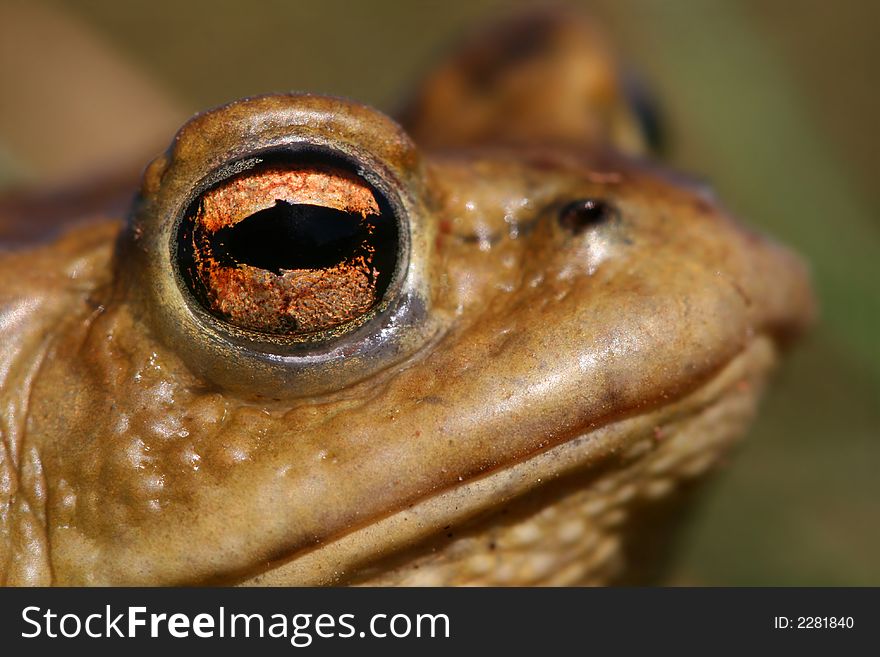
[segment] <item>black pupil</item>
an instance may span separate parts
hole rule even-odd
[[[370,224],[359,215],[327,207],[307,204],[294,204],[278,199],[274,206],[255,213],[234,225],[222,228],[211,238],[213,251],[223,265],[245,264],[279,274],[282,270],[329,268],[347,259],[369,236]]]
[[[561,226],[575,234],[579,233],[590,227],[603,223],[612,217],[613,213],[612,207],[607,202],[600,199],[582,199],[570,203],[561,209],[559,216],[559,221]]]

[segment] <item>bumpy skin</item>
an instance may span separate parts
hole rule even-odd
[[[521,127],[499,136],[468,126],[469,147],[454,133],[420,150],[398,125],[373,110],[342,100],[309,96],[275,96],[242,101],[202,115],[181,130],[168,153],[150,166],[128,224],[99,222],[0,256],[0,575],[5,584],[598,583],[640,580],[667,532],[666,513],[743,431],[780,347],[809,323],[814,308],[804,267],[792,253],[738,226],[705,192],[678,177],[610,152],[614,145],[632,151],[635,121],[621,115],[628,137],[590,127],[564,143],[553,120],[570,93],[548,97],[545,114],[531,105]],[[200,313],[173,272],[173,223],[208,175],[247,153],[296,143],[321,144],[355,161],[372,184],[387,193],[407,229],[406,255],[384,303],[352,330],[309,345],[250,340]],[[465,87],[440,92],[445,75],[420,90],[406,121],[419,136],[431,134],[432,94],[442,96],[446,124],[470,101]],[[602,199],[610,209],[600,221],[576,231],[559,223],[561,208],[578,199]],[[511,59],[502,48],[480,79],[515,80],[517,68],[546,62],[546,50],[536,47]],[[611,105],[627,113],[612,71],[605,72],[611,86],[588,99],[595,119]],[[543,30],[569,30],[567,19]]]

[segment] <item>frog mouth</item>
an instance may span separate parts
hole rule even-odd
[[[547,508],[575,490],[584,491],[584,507],[626,515],[628,507],[660,502],[697,480],[721,460],[729,447],[737,441],[752,419],[765,381],[777,362],[778,345],[767,335],[757,335],[716,374],[689,392],[650,411],[617,419],[539,452],[432,495],[408,507],[369,522],[316,547],[273,562],[265,571],[237,581],[241,585],[308,585],[388,582],[374,578],[386,571],[399,572],[441,551],[457,540],[476,536],[493,523],[509,523],[516,515],[509,512],[520,507]]]

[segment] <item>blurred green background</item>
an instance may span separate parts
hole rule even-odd
[[[728,206],[751,223],[798,249],[811,263],[821,304],[821,323],[785,365],[745,446],[709,491],[683,537],[672,583],[735,585],[880,585],[880,265],[880,144],[875,127],[880,101],[876,62],[880,60],[880,3],[779,0],[595,0],[581,3],[603,23],[622,56],[641,72],[660,100],[667,123],[671,163],[708,179]],[[392,111],[412,80],[442,54],[464,30],[512,4],[489,0],[399,1],[209,2],[88,0],[20,4],[4,0],[0,6],[0,186],[43,185],[68,180],[110,164],[109,154],[140,155],[139,163],[162,148],[187,113],[245,95],[294,89],[345,95]]]

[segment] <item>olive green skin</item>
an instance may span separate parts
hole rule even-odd
[[[509,140],[471,138],[472,148],[450,137],[446,148],[419,149],[395,122],[372,109],[344,100],[303,94],[249,98],[197,116],[179,132],[168,152],[148,167],[129,221],[89,224],[48,243],[0,254],[0,436],[0,578],[7,584],[155,585],[213,583],[608,583],[638,572],[640,564],[626,561],[645,526],[642,508],[663,506],[710,468],[744,429],[780,348],[808,325],[815,311],[804,264],[789,251],[739,226],[700,187],[609,150],[616,144],[517,133]],[[341,153],[392,200],[402,227],[400,268],[384,300],[363,322],[306,344],[250,336],[204,314],[186,294],[174,267],[174,227],[184,207],[232,160],[305,142]],[[603,199],[614,211],[606,220],[573,232],[559,223],[560,208],[577,199]],[[573,549],[556,529],[573,518],[581,522]],[[510,537],[538,527],[546,538],[512,544]],[[522,550],[550,554],[539,574]],[[430,128],[409,117],[414,133]],[[478,567],[492,550],[494,567]],[[603,550],[586,551],[595,536]]]

